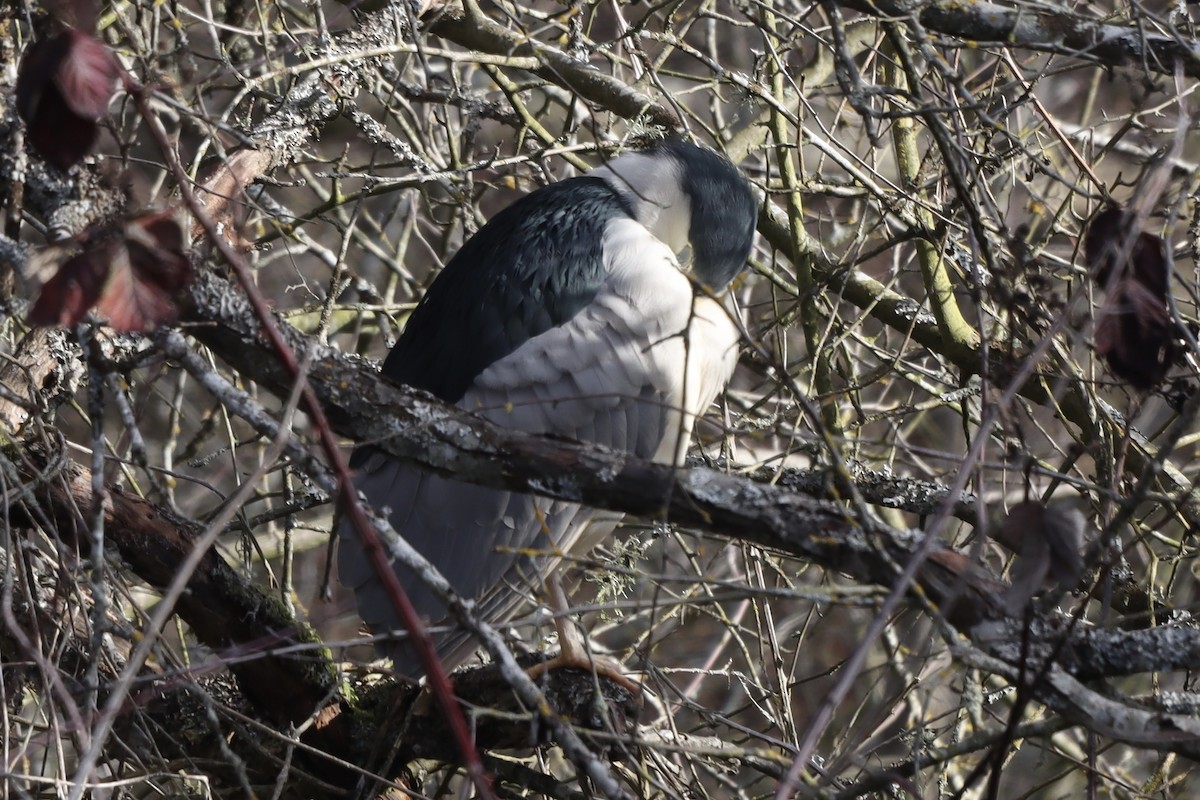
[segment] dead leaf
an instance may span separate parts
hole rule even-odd
[[[115,93],[118,74],[117,63],[110,49],[92,35],[75,30],[67,30],[39,41],[29,48],[19,67],[16,89],[17,111],[28,128],[28,141],[47,161],[62,170],[67,170],[83,158],[94,145],[99,133],[98,121],[107,116],[109,103]]]
[[[1164,380],[1176,357],[1175,330],[1168,308],[1162,300],[1137,280],[1121,280],[1109,291],[1106,301],[1099,310],[1094,336],[1094,344],[1097,352],[1104,357],[1113,374],[1138,389],[1147,390],[1159,385]]]
[[[1056,501],[1048,505],[1038,501],[1025,501],[1012,507],[1004,520],[993,533],[994,539],[1016,554],[1016,558],[1010,571],[1011,585],[1004,595],[1009,615],[1021,616],[1036,594],[1048,585],[1067,590],[1075,587],[1083,577],[1084,569],[1083,556],[1085,519],[1081,511],[1068,502]]]
[[[44,285],[29,314],[31,325],[75,325],[91,310],[115,329],[123,331],[145,331],[174,320],[178,313],[173,298],[188,285],[192,275],[190,260],[184,251],[183,233],[171,210],[140,215],[115,226],[91,232],[82,237],[81,251],[64,262]]]
[[[1138,389],[1152,389],[1164,380],[1177,355],[1175,328],[1167,304],[1169,285],[1169,265],[1163,240],[1157,236],[1138,230],[1134,217],[1118,207],[1110,206],[1101,211],[1090,221],[1084,240],[1084,253],[1098,287],[1106,293],[1106,300],[1099,310],[1094,339],[1096,350],[1106,361],[1113,374]]]
[[[94,242],[90,248],[66,260],[52,277],[44,283],[38,296],[28,315],[30,325],[67,326],[75,324],[99,301],[109,274],[109,267],[118,249],[114,241]]]

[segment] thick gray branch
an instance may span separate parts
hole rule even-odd
[[[928,30],[976,43],[989,43],[1074,56],[1110,66],[1134,65],[1164,74],[1172,74],[1177,62],[1189,76],[1200,77],[1200,45],[1182,35],[1171,36],[1154,33],[1139,25],[1107,23],[1066,12],[1049,12],[1046,7],[1008,6],[985,2],[968,3],[942,2],[909,3],[902,0],[847,0],[846,5],[869,15],[917,19]]]
[[[872,522],[868,531],[844,508],[787,488],[703,468],[675,469],[597,447],[524,434],[494,427],[421,392],[393,385],[380,377],[373,364],[309,341],[286,325],[283,329],[299,351],[312,350],[310,378],[337,432],[359,441],[373,441],[396,456],[438,472],[485,485],[536,493],[715,532],[776,549],[847,574],[859,581],[888,585],[921,536],[919,531],[899,531]],[[1184,626],[1135,632],[1099,631],[1053,619],[1033,631],[1033,642],[1022,636],[1019,623],[1005,617],[1002,594],[1007,586],[977,569],[956,552],[941,548],[922,571],[917,582],[951,622],[991,652],[1016,663],[1032,652],[1055,658],[1082,678],[1123,675],[1150,670],[1200,668],[1200,632]],[[289,390],[287,374],[260,339],[238,296],[222,280],[207,276],[195,287],[193,315],[214,324],[199,325],[192,332],[247,377],[286,397]]]

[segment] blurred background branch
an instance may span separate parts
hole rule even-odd
[[[1187,796],[1195,756],[1196,556],[1198,223],[1194,100],[1198,55],[1191,8],[1181,4],[745,2],[315,2],[311,0],[22,0],[1,10],[0,259],[4,513],[0,673],[7,782],[18,797],[76,793],[80,753],[101,753],[87,785],[94,795],[371,796],[398,784],[432,797],[458,792],[464,779],[429,699],[390,679],[326,569],[332,487],[310,418],[290,413],[294,385],[197,222],[182,215],[170,159],[183,164],[220,235],[245,258],[338,435],[489,485],[556,493],[634,514],[619,535],[579,563],[575,604],[593,643],[641,672],[648,694],[640,713],[606,685],[595,707],[590,676],[555,674],[543,689],[559,714],[588,729],[590,753],[633,796],[812,795]],[[687,469],[669,471],[587,447],[508,434],[378,378],[374,367],[441,266],[479,225],[524,192],[601,164],[612,154],[664,133],[692,136],[740,163],[760,194],[759,240],[737,295],[747,330],[737,377],[705,421]],[[503,796],[580,797],[588,788],[496,672],[487,667],[455,682],[494,776]],[[149,647],[110,733],[93,743],[106,700],[138,647]],[[812,755],[797,764],[812,719],[837,689],[840,700]],[[195,535],[225,513],[215,547],[181,578]],[[190,579],[165,630],[150,627],[166,586]],[[879,614],[915,552],[923,558],[896,614]],[[550,627],[535,619],[511,639],[535,661]],[[169,160],[137,109],[147,106],[173,149]]]

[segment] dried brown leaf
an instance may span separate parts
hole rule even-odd
[[[190,262],[185,252],[182,230],[170,211],[140,215],[114,227],[90,233],[84,237],[81,252],[65,261],[43,287],[29,314],[29,323],[37,325],[71,325],[80,321],[91,310],[115,329],[125,331],[145,331],[173,320],[178,315],[173,297],[189,284],[192,274]]]
[[[1083,513],[1067,502],[1059,501],[1047,505],[1039,501],[1026,501],[1013,506],[1004,520],[993,533],[993,538],[1017,555],[1010,572],[1011,586],[1004,595],[1009,615],[1020,616],[1040,590],[1050,584],[1066,589],[1072,588],[1082,579],[1084,568],[1082,555],[1085,523]]]
[[[1175,329],[1166,303],[1169,289],[1169,265],[1164,242],[1160,237],[1138,230],[1133,216],[1115,206],[1110,206],[1097,214],[1090,222],[1084,240],[1085,255],[1099,287],[1108,294],[1099,312],[1094,338],[1096,349],[1105,359],[1114,375],[1139,389],[1152,389],[1164,380],[1175,356]]]
[[[119,248],[118,243],[112,238],[92,243],[90,247],[65,261],[51,278],[44,283],[37,299],[28,314],[28,320],[31,325],[68,326],[79,322],[99,300],[104,290],[109,274],[111,262]]]
[[[1136,388],[1146,390],[1159,385],[1166,377],[1175,357],[1175,329],[1168,309],[1162,300],[1137,280],[1121,280],[1109,291],[1106,301],[1100,309],[1094,335],[1094,344],[1098,353],[1104,357],[1112,373]]]

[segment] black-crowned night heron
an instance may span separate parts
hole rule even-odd
[[[695,420],[724,388],[736,363],[739,328],[721,294],[747,263],[755,227],[756,204],[748,182],[730,162],[712,151],[673,139],[615,159],[588,174],[540,188],[499,213],[461,248],[435,279],[383,365],[384,375],[397,382],[423,389],[502,426],[596,443],[660,462],[678,464],[685,455]],[[570,503],[484,488],[424,473],[367,445],[355,452],[356,486],[376,509],[387,509],[392,527],[437,567],[461,596],[476,600],[486,619],[499,624],[540,595],[543,580],[563,554],[584,554],[614,528],[619,517]],[[357,541],[352,525],[342,522],[339,561],[341,582],[355,591],[361,617],[375,633],[401,632],[400,618]],[[444,605],[415,577],[398,564],[395,568],[417,612],[428,620],[446,669],[459,665],[473,651],[473,641],[447,619]],[[417,658],[400,636],[383,645],[399,674],[421,674]],[[690,246],[690,279],[675,256]]]

